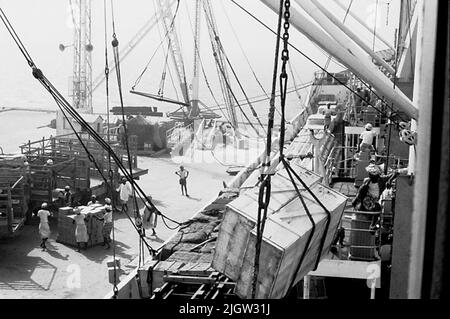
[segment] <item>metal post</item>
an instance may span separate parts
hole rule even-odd
[[[376,280],[373,280],[373,281],[370,288],[370,299],[375,299],[376,285]]]

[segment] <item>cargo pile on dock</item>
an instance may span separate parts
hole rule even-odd
[[[58,214],[58,236],[56,241],[71,246],[76,246],[77,244],[75,236],[75,230],[76,226],[74,222],[75,213],[74,210],[80,210],[80,212],[86,216],[86,224],[89,240],[86,246],[91,247],[103,242],[102,230],[103,226],[103,222],[94,217],[102,217],[104,212],[104,206],[97,204],[99,205],[85,206],[81,206],[77,208],[64,207],[59,209]]]

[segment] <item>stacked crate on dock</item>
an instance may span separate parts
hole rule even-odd
[[[100,205],[94,205],[87,207],[79,207],[75,209],[80,209],[82,214],[86,215],[86,223],[89,239],[87,243],[87,247],[91,247],[103,242],[102,230],[103,226],[103,221],[99,221],[95,216],[102,217],[104,211],[104,207]],[[58,242],[72,246],[76,246],[77,244],[75,236],[75,230],[76,226],[74,220],[75,214],[71,214],[65,215],[64,212],[70,212],[70,209],[64,208],[59,210],[58,225],[58,233],[57,242]]]

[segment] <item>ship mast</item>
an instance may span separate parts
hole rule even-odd
[[[193,110],[199,110],[199,63],[200,55],[199,57],[200,47],[200,21],[201,15],[200,4],[201,0],[196,0],[195,5],[195,19],[194,42],[194,65],[193,69],[192,90],[192,101],[191,105]]]
[[[224,98],[225,103],[227,107],[229,115],[229,119],[231,123],[235,129],[236,133],[239,134],[238,123],[233,96],[230,87],[230,82],[227,67],[221,42],[219,36],[217,32],[218,28],[217,25],[210,1],[208,0],[203,0],[203,6],[207,22],[208,29],[211,42],[212,49],[215,60],[218,73],[219,80]]]

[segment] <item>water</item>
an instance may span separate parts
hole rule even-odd
[[[20,145],[29,141],[27,140],[37,140],[43,137],[48,137],[51,135],[55,135],[55,130],[48,127],[39,128],[42,126],[49,124],[51,120],[55,117],[55,113],[34,112],[24,111],[9,111],[0,113],[0,146],[3,150],[4,153],[15,153],[20,152],[19,144]]]
[[[58,50],[59,43],[70,44],[73,37],[73,30],[67,22],[71,20],[67,2],[56,0],[49,0],[47,4],[27,1],[28,10],[24,10],[23,3],[7,2],[3,7],[36,64],[61,93],[71,102],[71,98],[68,94],[73,64],[73,51],[68,47],[63,53]],[[253,22],[237,8],[223,0],[221,5],[215,4],[216,16],[222,42],[229,58],[237,74],[249,97],[260,96],[263,92],[255,80],[225,16],[219,13],[223,5],[231,19],[242,47],[266,92],[270,93],[272,81],[274,46],[274,37],[266,30]],[[0,32],[0,42],[2,46],[0,53],[1,68],[0,77],[0,108],[5,107],[47,109],[57,110],[57,106],[47,91],[33,78],[29,67],[7,32]],[[1,112],[0,117],[0,145],[5,152],[17,152],[19,144],[32,140],[36,140],[55,132],[50,129],[37,127],[49,124],[54,117],[54,113],[22,112]],[[156,106],[160,112],[171,112],[177,107],[128,93],[161,40],[155,27],[121,64],[122,84],[125,105],[142,106]],[[119,48],[123,48],[126,44],[154,13],[154,7],[144,0],[134,0],[132,6],[127,2],[117,2],[117,32],[119,40]],[[102,2],[93,2],[92,42],[95,48],[92,54],[93,78],[102,73],[104,66],[104,34]],[[193,71],[193,42],[187,13],[189,8],[192,17],[192,5],[182,2],[177,23],[179,27],[180,37],[188,82],[190,82]],[[223,100],[206,26],[202,25],[202,31],[200,53],[203,65],[213,92],[220,104]],[[160,49],[136,89],[141,91],[156,94],[159,87],[165,56]],[[296,70],[296,84],[311,80],[315,67],[299,54],[294,53],[290,56],[292,64]],[[327,57],[298,33],[293,33],[291,40],[302,47],[302,51],[316,58],[317,63],[324,64]],[[104,114],[107,108],[104,83],[93,94],[93,111]],[[255,2],[251,4],[254,13],[273,24],[276,16],[262,4]],[[286,114],[288,119],[293,117],[300,109],[298,98],[294,92],[288,95]],[[120,105],[115,72],[110,75],[110,107]],[[211,108],[216,104],[209,91],[202,76],[200,82],[200,100]],[[267,123],[269,100],[252,104],[263,124]],[[176,99],[176,93],[168,76],[165,86],[165,97]],[[245,98],[233,78],[231,84],[238,100]],[[252,116],[248,105],[242,105],[244,110],[253,123],[258,121]],[[304,100],[307,95],[307,89],[300,92]],[[238,118],[241,122],[243,117],[237,108]],[[294,83],[290,77],[288,86],[292,87]],[[109,58],[113,56],[109,45]],[[109,30],[108,38],[112,37]]]

